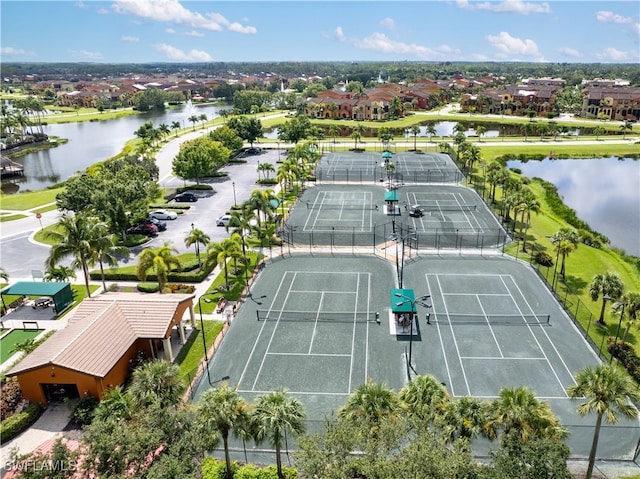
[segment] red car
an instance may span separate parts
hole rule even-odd
[[[149,236],[156,236],[158,233],[158,228],[154,224],[150,223],[142,223],[131,227],[126,230],[126,234],[137,234]]]

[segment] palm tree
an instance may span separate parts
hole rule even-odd
[[[282,472],[281,453],[282,444],[288,430],[295,436],[305,433],[305,423],[306,415],[303,404],[296,399],[289,398],[283,389],[259,396],[251,417],[251,429],[258,443],[266,439],[275,447],[278,479],[285,479]]]
[[[102,282],[104,291],[107,291],[105,278],[104,267],[105,262],[109,267],[117,267],[118,263],[117,256],[128,257],[130,252],[128,248],[124,246],[119,246],[117,236],[108,234],[106,223],[98,223],[94,229],[95,238],[92,242],[92,254],[89,263],[92,267],[97,263],[99,264]]]
[[[173,266],[178,270],[182,270],[181,261],[173,254],[179,252],[167,243],[162,246],[154,249],[146,248],[142,251],[139,257],[139,261],[137,267],[137,276],[140,281],[145,281],[148,273],[151,269],[155,270],[159,286],[160,293],[163,293],[166,284],[168,280],[168,274]]]
[[[601,364],[595,367],[587,367],[578,373],[575,378],[577,384],[567,387],[567,395],[572,399],[582,398],[587,399],[577,406],[577,412],[581,416],[596,412],[596,422],[586,475],[586,479],[591,479],[597,450],[599,435],[603,417],[610,424],[617,424],[618,414],[634,419],[639,412],[629,400],[636,401],[640,400],[640,396],[637,386],[623,369],[616,365]]]
[[[152,360],[144,363],[134,370],[131,383],[128,390],[132,397],[134,403],[139,406],[144,407],[155,405],[164,408],[176,405],[181,398],[184,388],[180,375],[179,367],[175,364],[162,360]]]
[[[605,133],[605,128],[601,126],[598,126],[593,129],[593,133],[596,137],[596,140],[599,140],[599,136]]]
[[[432,142],[432,137],[436,135],[437,133],[437,131],[435,126],[433,123],[429,123],[426,127],[426,132],[429,137],[429,142]]]
[[[4,269],[0,267],[0,279],[5,280],[3,281],[7,281],[9,280],[9,276]]]
[[[208,119],[207,115],[203,113],[204,114],[200,114],[198,118],[202,123],[202,127],[204,130],[205,123],[206,123]]]
[[[271,221],[274,210],[274,207],[272,201],[276,199],[273,189],[267,189],[263,190],[259,189],[255,189],[251,193],[247,203],[252,209],[258,211],[256,216],[259,228],[263,221]]]
[[[212,269],[217,265],[222,266],[224,270],[226,287],[230,289],[230,286],[228,272],[228,260],[232,258],[236,259],[242,255],[241,248],[237,241],[231,239],[231,238],[227,238],[218,243],[214,242],[210,242],[207,246],[206,252],[205,267]]]
[[[564,280],[566,271],[565,267],[566,265],[566,259],[571,252],[575,251],[580,241],[579,233],[575,230],[570,228],[562,228],[552,237],[551,242],[555,244],[557,253],[562,257],[560,272],[560,275]]]
[[[623,295],[624,287],[623,282],[617,274],[610,272],[605,272],[594,276],[589,286],[589,293],[592,300],[596,301],[602,296],[602,304],[600,313],[598,323],[604,326],[605,325],[604,316],[606,301],[612,298],[618,298]]]
[[[417,125],[413,125],[409,130],[414,137],[414,151],[417,151],[417,136],[420,132],[420,127]]]
[[[247,435],[250,417],[249,410],[249,404],[238,394],[237,390],[224,383],[219,387],[207,390],[202,396],[197,408],[198,416],[198,422],[204,432],[204,437],[209,439],[210,435],[215,434],[214,439],[217,439],[218,434],[222,437],[225,456],[227,478],[232,479],[231,463],[228,440],[230,432],[243,437]],[[207,449],[213,449],[217,441],[213,440],[207,445]]]
[[[501,429],[505,435],[513,431],[519,434],[522,443],[526,443],[529,439],[542,436],[554,439],[561,439],[567,433],[553,413],[549,405],[536,399],[534,394],[526,387],[502,388],[498,398],[491,402],[489,409],[489,423],[493,429]]]
[[[349,397],[346,403],[339,411],[339,417],[362,427],[371,434],[374,440],[377,439],[379,430],[382,423],[397,420],[401,409],[401,403],[397,394],[385,385],[381,383],[376,383],[369,378],[366,383],[357,388]]]
[[[271,173],[275,171],[274,167],[271,163],[267,162],[263,162],[258,165],[257,170],[259,176],[259,178],[261,173],[263,173],[265,179],[268,179],[270,174]]]
[[[195,115],[193,115],[189,117],[188,120],[190,122],[193,124],[193,129],[195,132],[195,124],[200,120],[199,116]]]
[[[459,438],[465,438],[470,440],[482,435],[492,439],[495,437],[495,431],[489,423],[489,404],[470,396],[464,396],[450,401],[446,405],[442,418],[445,424],[444,429],[449,440],[453,441]]]
[[[476,132],[479,138],[479,141],[481,141],[483,135],[486,133],[487,129],[484,125],[478,125],[476,128]]]
[[[436,415],[442,413],[449,402],[449,396],[445,387],[432,375],[417,375],[399,391],[399,399],[408,410],[410,415],[424,421],[432,422]]]
[[[201,230],[192,226],[192,227],[189,233],[185,238],[185,245],[188,247],[195,244],[195,249],[198,262],[198,267],[201,268],[202,266],[200,252],[200,245],[206,247],[210,241],[210,237],[205,233]]]
[[[623,343],[625,342],[628,334],[632,325],[635,324],[640,307],[640,293],[636,292],[629,292],[624,294],[620,302],[623,307],[620,312],[621,316],[625,312],[627,313],[628,321],[623,335],[621,341]]]
[[[162,136],[164,139],[169,134],[171,130],[168,124],[163,123],[158,126],[158,130],[159,132]]]
[[[623,139],[626,139],[626,134],[627,132],[632,130],[633,127],[631,122],[627,120],[619,126],[620,130],[623,131]]]
[[[337,125],[333,124],[329,126],[328,131],[329,135],[332,136],[334,145],[336,142],[336,136],[340,133],[340,129]],[[336,106],[337,108],[337,104],[332,104],[332,106]]]
[[[112,418],[122,421],[130,418],[132,414],[133,404],[133,398],[128,392],[124,390],[122,386],[118,385],[108,390],[100,401],[94,412],[94,418],[100,420],[106,420]]]
[[[181,125],[179,121],[172,121],[171,125],[171,129],[176,131],[176,135],[175,133],[176,139],[178,135],[178,131],[181,127]]]
[[[76,278],[76,274],[74,270],[63,265],[57,265],[59,266],[48,267],[43,277],[43,281],[58,282],[67,282],[71,278]]]
[[[72,215],[64,212],[57,224],[57,228],[45,232],[46,237],[52,239],[55,243],[52,247],[46,262],[48,268],[55,267],[62,258],[69,257],[74,257],[70,267],[74,269],[82,268],[85,280],[85,284],[87,292],[87,296],[91,296],[89,285],[89,274],[88,265],[93,255],[92,242],[94,238],[94,229],[95,222],[91,221],[86,215],[80,214]]]
[[[538,213],[541,206],[535,194],[529,189],[525,188],[521,193],[519,202],[516,206],[516,211],[521,212],[521,233],[523,240],[522,251],[526,252],[527,231],[530,223],[531,216],[531,212]]]

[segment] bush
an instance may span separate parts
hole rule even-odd
[[[552,257],[548,254],[544,252],[541,251],[536,254],[534,258],[536,262],[542,266],[544,266],[549,267],[553,265],[553,261]]]
[[[211,457],[207,457],[203,460],[202,469],[202,479],[226,479],[226,465],[224,461],[220,461],[215,459]],[[232,475],[235,475],[236,471],[238,470],[238,466],[237,462],[232,462],[231,468],[232,470]]]
[[[137,287],[138,291],[146,293],[154,293],[159,291],[159,287],[158,283],[145,282],[137,283]]]
[[[4,420],[12,415],[23,398],[20,386],[17,380],[13,379],[2,384],[0,391],[0,420]]]
[[[11,439],[29,427],[38,419],[41,414],[43,409],[41,405],[37,403],[32,403],[23,411],[8,418],[0,423],[0,441],[4,442]]]
[[[72,413],[72,417],[78,424],[83,425],[87,425],[91,423],[93,419],[94,411],[97,406],[99,402],[97,398],[91,397],[83,397],[78,403],[75,407]]]
[[[171,293],[182,294],[189,294],[194,292],[195,290],[195,286],[191,285],[181,284],[167,284],[166,287]]]

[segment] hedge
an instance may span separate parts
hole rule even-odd
[[[231,469],[233,479],[278,479],[276,466],[272,465],[264,467],[259,467],[253,464],[248,464],[240,466],[237,462],[232,462]],[[203,459],[202,468],[202,479],[226,479],[226,466],[224,461],[219,460],[209,457]],[[298,479],[297,469],[290,467],[283,467],[282,469],[285,479]]]
[[[0,441],[3,442],[8,441],[32,425],[40,416],[43,410],[42,406],[38,403],[30,403],[23,411],[8,418],[0,423]]]
[[[203,263],[203,269],[198,269],[197,259],[184,261],[182,265],[182,271],[173,271],[168,274],[168,281],[176,283],[198,283],[204,281],[211,272],[213,268],[205,268]],[[126,281],[137,282],[139,280],[135,272],[131,269],[123,271],[119,269],[113,270],[105,270],[104,275],[105,281]],[[90,271],[90,278],[95,281],[101,281],[102,277],[99,270]],[[151,270],[147,275],[147,279],[154,279],[154,274]]]

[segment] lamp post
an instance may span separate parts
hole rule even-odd
[[[417,298],[413,299],[401,293],[397,292],[394,295],[397,297],[402,299],[402,301],[396,302],[396,306],[402,306],[403,304],[410,303],[411,307],[411,315],[409,324],[410,328],[410,340],[409,344],[408,367],[407,373],[409,377],[409,380],[411,380],[410,370],[413,370],[412,361],[413,326],[414,318],[417,312],[416,309],[416,303],[426,308],[430,308],[433,306],[425,302],[425,301],[431,297],[430,295],[424,295]]]
[[[195,248],[198,261],[198,267],[201,268],[200,254],[199,243],[199,242],[196,237],[195,246]],[[195,227],[194,223],[191,223],[191,229],[193,234],[193,230],[194,232]]]
[[[234,206],[237,206],[236,195],[235,186],[235,182],[232,182],[233,195],[234,201]]]
[[[620,309],[620,318],[617,327],[615,338],[613,344],[614,351],[617,346],[617,342],[620,332],[621,328],[621,324],[624,317],[624,312],[626,304],[623,300],[618,299],[610,297],[606,295],[602,298],[608,301],[618,301],[618,303],[612,306],[612,309],[617,312]],[[613,354],[611,353],[610,362],[611,363],[613,359]]]

